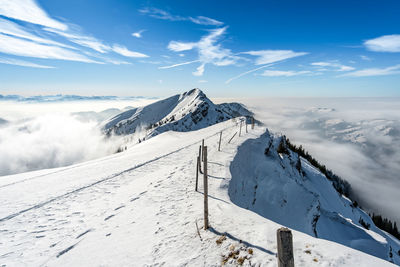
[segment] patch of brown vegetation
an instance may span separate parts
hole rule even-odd
[[[237,260],[238,265],[243,265],[244,262],[246,258],[242,257],[239,257]]]
[[[226,241],[226,237],[227,236],[223,235],[219,237],[216,241],[217,244],[220,245],[222,244],[225,239]]]

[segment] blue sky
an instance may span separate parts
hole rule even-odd
[[[36,95],[40,94],[125,95],[165,96],[199,86],[212,96],[400,96],[400,1],[196,1],[145,1],[111,0],[93,1],[75,0],[65,1],[43,0],[0,0],[0,94]]]

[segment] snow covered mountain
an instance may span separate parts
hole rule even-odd
[[[179,95],[176,95],[140,108],[135,108],[121,113],[110,119],[104,123],[104,131],[108,134],[130,134],[146,129],[146,138],[171,130],[176,131],[187,131],[196,130],[230,119],[240,116],[253,116],[252,112],[248,111],[244,106],[238,103],[225,103],[216,105],[199,89],[194,89]]]
[[[293,231],[295,266],[391,266],[400,264],[400,242],[375,226],[369,217],[348,199],[337,192],[331,181],[306,160],[290,149],[281,136],[272,134],[264,127],[258,126],[238,134],[241,117],[232,119],[240,114],[250,116],[250,112],[238,104],[214,105],[199,89],[160,101],[148,106],[119,114],[104,125],[106,130],[121,134],[134,133],[142,127],[148,126],[148,136],[153,137],[117,154],[71,166],[0,177],[0,266],[174,266],[276,266],[276,230],[282,226],[290,227]],[[210,230],[203,230],[203,183],[199,183],[199,193],[194,190],[196,162],[199,146],[203,138],[208,148],[209,208]],[[219,134],[222,130],[221,151],[218,151]]]

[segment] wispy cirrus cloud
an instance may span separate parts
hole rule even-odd
[[[273,63],[300,56],[306,55],[309,53],[305,52],[297,52],[290,50],[260,50],[256,51],[250,51],[240,53],[242,54],[246,54],[258,57],[255,61],[256,66],[257,65],[261,65]]]
[[[111,51],[126,57],[132,57],[132,58],[136,57],[140,58],[147,57],[149,56],[142,53],[131,51],[124,46],[116,44],[112,46],[105,44],[101,41],[96,38],[91,36],[87,36],[77,32],[73,33],[69,32],[65,32],[57,30],[58,29],[45,28],[46,31],[52,32],[57,34],[66,38],[70,41],[83,46],[87,47],[100,53],[108,53]]]
[[[197,43],[195,42],[185,42],[171,41],[168,46],[168,49],[175,52],[179,52],[184,51],[191,50],[197,46]]]
[[[0,0],[0,15],[10,18],[25,21],[31,23],[64,31],[68,29],[68,27],[66,24],[56,20],[49,17],[47,13],[37,5],[35,1],[31,0],[15,0],[11,1],[7,0]]]
[[[154,18],[165,20],[174,21],[188,21],[192,22],[196,24],[203,25],[220,26],[224,24],[224,23],[214,19],[207,17],[203,16],[189,17],[171,14],[170,12],[160,9],[156,8],[146,7],[147,8],[140,9],[139,12]]]
[[[49,59],[53,59],[75,61],[89,63],[101,63],[89,58],[82,54],[76,52],[72,50],[66,49],[58,46],[54,46],[42,44],[27,40],[17,38],[2,34],[0,34],[0,52],[17,56],[18,56]]]
[[[26,67],[39,68],[50,69],[55,67],[44,65],[38,64],[31,62],[20,60],[9,58],[0,57],[0,63],[5,64],[21,66]]]
[[[208,17],[202,16],[198,16],[196,17],[189,17],[189,20],[194,23],[201,25],[207,25],[220,26],[224,24],[224,23]]]
[[[199,60],[195,60],[193,61],[192,61],[180,63],[175,64],[167,66],[162,66],[158,68],[160,69],[168,69],[178,67],[184,65],[186,65],[194,63],[199,62]]]
[[[250,51],[239,53],[241,54],[245,54],[253,56],[256,56],[255,65],[262,65],[262,66],[243,72],[225,81],[226,85],[232,82],[232,81],[249,74],[257,71],[271,66],[275,63],[283,61],[288,59],[306,55],[309,53],[305,52],[297,52],[290,50],[259,50],[255,51]]]
[[[369,57],[364,55],[360,55],[360,58],[363,60],[367,61],[371,61],[372,59]]]
[[[111,57],[101,55],[104,54],[115,53],[120,56],[132,58],[138,57],[140,58],[149,57],[142,53],[132,51],[120,44],[109,45],[94,37],[83,33],[79,26],[58,21],[52,18],[33,0],[18,0],[12,1],[0,0],[0,15],[5,18],[0,18],[0,52],[14,56],[75,61],[89,63],[100,63],[125,64],[127,62]],[[20,66],[37,67],[42,65],[33,63],[28,64],[22,63],[27,61],[15,59],[14,63],[21,63]],[[55,42],[53,37],[62,37],[64,40],[57,39]],[[95,53],[84,49],[86,48],[92,49]],[[0,63],[8,64],[12,61],[8,61]]]
[[[254,69],[249,70],[239,74],[239,75],[233,77],[225,81],[225,84],[228,84],[232,82],[232,81],[237,79],[248,74],[258,71],[258,70],[266,68],[272,66],[272,64],[266,64],[268,65],[264,65],[260,67],[258,67]]]
[[[101,41],[96,38],[82,34],[77,31],[73,32],[71,31],[67,31],[67,32],[56,29],[48,28],[44,28],[45,31],[52,33],[54,33],[65,38],[69,41],[74,43],[91,49],[96,51],[100,53],[105,53],[110,50],[111,50],[110,46],[109,46],[105,44]]]
[[[352,72],[347,73],[340,76],[354,77],[358,77],[377,76],[383,76],[387,75],[400,74],[400,64],[398,65],[392,66],[384,68],[368,68]]]
[[[351,71],[355,69],[354,67],[349,66],[341,64],[335,61],[336,62],[315,62],[311,63],[312,66],[323,67],[323,69],[319,69],[320,71],[324,71],[329,69],[325,69],[328,68],[332,70],[332,69],[336,71]]]
[[[386,35],[376,38],[368,40],[364,42],[364,45],[368,50],[376,52],[400,52],[400,34],[395,34],[391,35]]]
[[[260,75],[270,77],[277,77],[281,76],[288,77],[302,75],[306,74],[310,74],[312,72],[310,71],[294,71],[288,70],[290,71],[272,70],[266,70]]]
[[[7,35],[11,35],[15,37],[26,39],[39,43],[43,44],[54,45],[67,48],[74,49],[76,49],[74,47],[58,42],[48,39],[40,37],[27,31],[21,26],[11,21],[4,19],[0,18],[0,33],[6,34]]]
[[[142,30],[135,32],[131,34],[132,36],[138,38],[142,38],[142,33],[146,31],[147,30],[143,29]]]
[[[160,69],[166,69],[197,62],[201,63],[192,74],[196,76],[202,76],[205,70],[206,64],[212,64],[216,66],[224,66],[235,65],[240,60],[251,61],[250,59],[238,56],[239,55],[246,55],[255,56],[254,65],[263,65],[263,66],[244,72],[227,80],[225,83],[229,83],[236,79],[248,74],[270,66],[270,64],[309,54],[306,52],[297,52],[290,50],[268,50],[248,51],[235,54],[229,49],[224,48],[220,42],[221,37],[226,33],[227,27],[219,28],[209,31],[209,34],[205,35],[197,42],[191,42],[171,41],[168,46],[168,49],[175,52],[179,52],[193,50],[197,50],[198,54],[198,60],[180,63],[168,66],[160,67]]]
[[[176,64],[169,66],[160,67],[161,69],[165,69],[197,62],[200,62],[200,64],[197,68],[192,74],[196,76],[202,76],[205,70],[206,64],[212,64],[216,66],[226,66],[235,64],[239,59],[239,57],[235,56],[229,49],[223,48],[219,42],[222,36],[226,33],[227,27],[223,27],[212,30],[210,30],[208,34],[204,36],[197,42],[191,42],[171,41],[168,46],[168,49],[175,52],[179,52],[191,50],[197,50],[198,55],[198,59],[194,61],[185,62]]]
[[[144,58],[149,57],[149,56],[142,53],[131,51],[124,46],[119,45],[115,44],[114,44],[112,48],[112,50],[116,53],[117,53],[126,57],[139,58]]]

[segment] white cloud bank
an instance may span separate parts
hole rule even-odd
[[[120,143],[115,139],[106,139],[101,133],[96,123],[90,122],[82,122],[71,116],[65,115],[43,115],[31,119],[20,122],[11,122],[0,128],[0,175],[4,175],[34,170],[65,166],[84,161],[108,155],[114,153],[117,149]]]
[[[390,98],[259,98],[255,99],[212,99],[218,103],[232,101],[243,103],[254,112],[257,119],[263,121],[270,131],[283,133],[296,145],[302,145],[313,157],[349,182],[359,198],[363,207],[381,214],[400,223],[400,195],[398,191],[400,187],[399,175],[400,171],[400,127],[400,99]]]
[[[400,52],[400,35],[398,34],[394,34],[392,35],[386,35],[376,38],[368,40],[364,42],[364,45],[368,50],[376,52]]]
[[[82,97],[85,99],[78,101],[71,101],[82,98],[78,96],[60,96],[43,96],[33,97],[32,101],[17,102],[13,101],[0,101],[0,176],[10,174],[46,168],[51,168],[69,165],[101,157],[115,153],[119,147],[129,141],[122,137],[115,137],[107,138],[102,134],[99,124],[103,120],[111,117],[130,106],[141,106],[153,103],[156,99],[138,98],[120,98],[103,96],[91,97]]]

